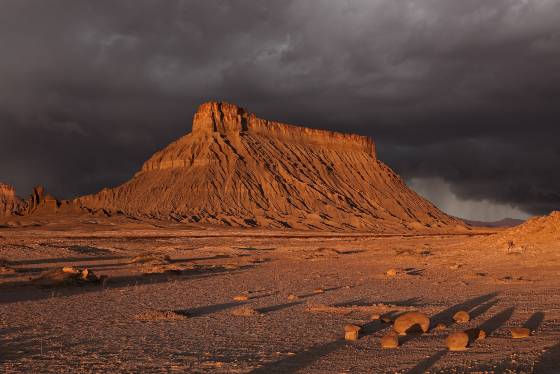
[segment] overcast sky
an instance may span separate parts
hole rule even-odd
[[[422,194],[432,198],[445,211],[468,218],[485,219],[542,214],[560,208],[560,0],[483,0],[239,1],[55,1],[0,0],[0,181],[14,185],[24,197],[36,183],[65,199],[122,183],[129,178],[152,153],[189,131],[196,105],[208,100],[223,100],[235,103],[264,118],[373,136],[381,158]]]

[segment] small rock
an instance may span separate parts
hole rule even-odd
[[[447,326],[443,323],[438,323],[434,328],[433,330],[438,331],[443,331],[447,329]]]
[[[241,295],[237,295],[233,297],[233,300],[236,301],[245,301],[249,300],[249,299],[248,295],[244,294],[239,294]]]
[[[479,329],[478,336],[476,339],[477,340],[484,340],[487,336],[487,332],[486,334],[485,330]]]
[[[293,294],[289,294],[287,298],[287,299],[291,301],[296,300],[300,299],[299,298],[297,295]]]
[[[512,338],[516,339],[520,339],[529,337],[530,335],[530,330],[527,328],[512,328],[511,331]]]
[[[400,335],[406,335],[409,330],[415,327],[419,327],[424,333],[428,332],[430,323],[430,319],[422,313],[418,312],[407,312],[398,317],[395,321],[393,327],[396,332]]]
[[[324,289],[322,288],[317,288],[312,291],[315,293],[324,293]]]
[[[62,270],[63,273],[76,274],[81,273],[79,272],[81,271],[74,267],[63,267]]]
[[[447,348],[451,351],[462,351],[466,350],[467,347],[469,342],[469,337],[467,333],[463,332],[454,332],[448,336],[446,340],[446,344]]]
[[[398,274],[398,270],[393,268],[386,270],[386,275],[390,277],[393,277],[397,275]]]
[[[397,348],[399,345],[398,335],[395,331],[390,331],[381,338],[381,344],[382,348],[393,349],[393,348]]]
[[[485,331],[481,329],[477,328],[473,328],[465,331],[465,332],[469,337],[469,341],[482,340],[484,340],[485,339],[487,335]]]
[[[456,323],[465,323],[469,322],[470,318],[470,316],[468,312],[461,310],[454,314],[453,319]]]
[[[236,316],[251,317],[256,316],[260,316],[262,313],[255,309],[248,307],[239,307],[241,308],[237,308],[232,311],[232,314]]]
[[[352,341],[358,340],[361,327],[356,325],[351,324],[347,324],[344,328],[345,332],[345,340]]]
[[[380,319],[380,315],[378,314],[373,314],[370,316],[370,320],[378,320]]]

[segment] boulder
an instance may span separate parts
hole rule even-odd
[[[447,347],[451,351],[463,351],[467,349],[469,342],[469,335],[465,332],[454,332],[448,336],[445,342]]]
[[[519,339],[526,338],[530,336],[530,330],[527,328],[522,327],[518,327],[516,328],[512,328],[511,331],[511,335],[513,339]]]
[[[470,318],[470,316],[468,312],[462,310],[457,312],[453,315],[453,320],[457,323],[465,323],[469,322]]]
[[[391,349],[396,348],[399,346],[399,342],[398,335],[395,331],[390,331],[382,337],[380,342],[382,348]]]
[[[394,330],[400,335],[405,335],[409,332],[413,332],[414,329],[420,329],[424,333],[428,332],[430,323],[430,319],[425,314],[418,312],[407,312],[398,317],[395,321],[393,325]]]
[[[345,332],[345,340],[352,341],[358,340],[359,338],[359,334],[362,328],[359,326],[351,324],[347,324],[344,328]]]

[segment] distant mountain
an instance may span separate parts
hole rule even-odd
[[[277,228],[356,230],[380,232],[405,232],[411,230],[445,230],[465,229],[461,221],[442,212],[429,202],[408,188],[398,175],[376,158],[374,142],[367,137],[282,124],[261,119],[232,104],[216,102],[209,102],[200,106],[193,120],[192,131],[153,155],[132,179],[120,186],[76,199],[75,203],[93,212],[101,210],[109,214],[122,212],[132,216],[247,227],[255,226]]]
[[[512,227],[517,226],[525,222],[524,220],[511,218],[506,218],[496,221],[481,221],[462,219],[462,221],[473,227],[487,227],[491,228],[506,227]]]

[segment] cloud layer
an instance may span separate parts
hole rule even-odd
[[[356,132],[374,137],[382,159],[408,180],[442,181],[456,198],[510,205],[516,210],[538,215],[560,207],[560,104],[560,1],[547,0],[305,1],[120,1],[114,2],[6,0],[0,6],[0,44],[4,51],[0,64],[0,180],[14,184],[23,195],[36,183],[43,183],[58,196],[71,197],[126,181],[154,151],[190,130],[190,121],[198,103],[212,99],[232,101],[266,118],[324,128]]]

